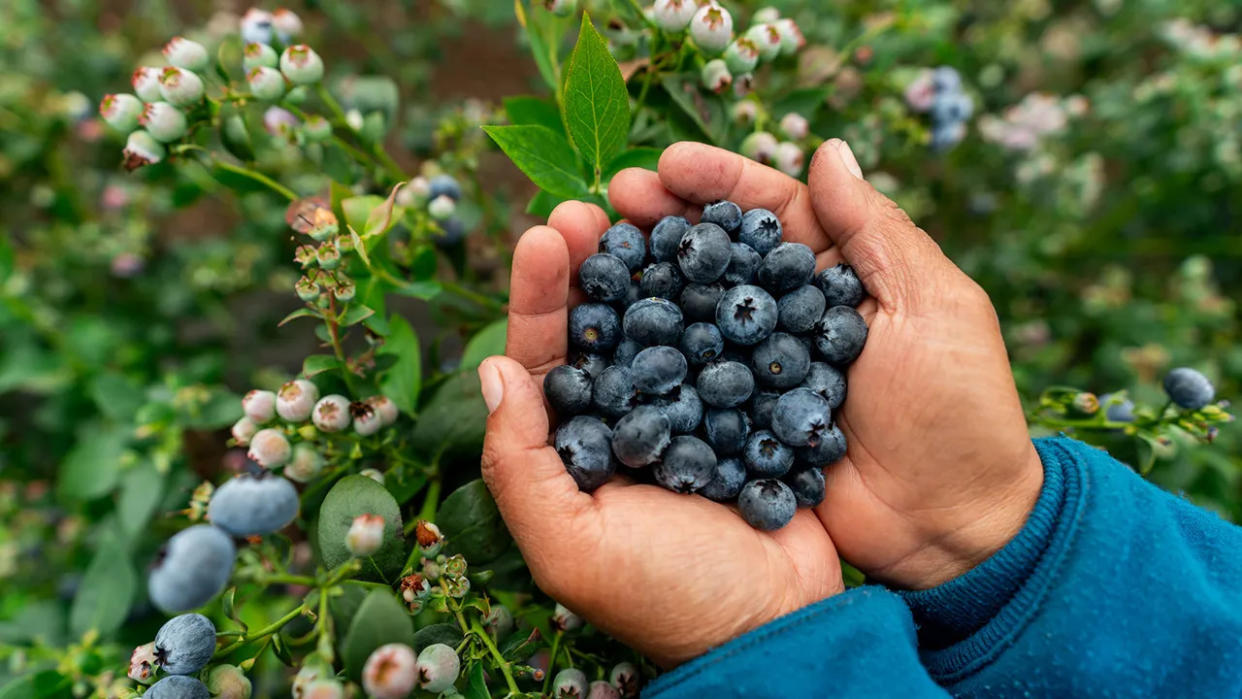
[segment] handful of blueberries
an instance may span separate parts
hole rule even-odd
[[[815,275],[816,256],[806,245],[782,241],[782,224],[768,209],[742,210],[732,201],[708,204],[696,226],[679,216],[664,217],[647,237],[631,223],[616,223],[601,238],[600,252],[586,259],[578,271],[579,285],[589,300],[571,309],[569,319],[570,364],[556,367],[544,379],[545,394],[560,420],[553,445],[582,490],[592,491],[612,477],[620,463],[636,480],[649,480],[678,493],[696,493],[720,502],[735,502],[745,521],[762,530],[778,530],[791,520],[797,508],[818,505],[826,493],[822,469],[846,454],[846,439],[831,417],[846,398],[845,368],[861,353],[869,330],[856,309],[866,292],[850,265],[838,264]]]

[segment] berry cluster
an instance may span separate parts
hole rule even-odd
[[[377,648],[370,654],[363,668],[362,683],[368,695],[377,699],[406,699],[417,689],[434,694],[444,692],[452,688],[460,673],[461,665],[460,658],[452,647],[442,643],[429,644],[417,653],[410,646],[400,643],[390,643]]]
[[[421,175],[414,177],[398,192],[397,203],[406,208],[424,207],[439,230],[433,236],[433,241],[439,248],[450,248],[459,245],[464,241],[466,234],[466,226],[458,216],[457,205],[462,201],[462,188],[456,179],[449,174],[439,173],[429,177]]]
[[[681,493],[697,493],[721,502],[736,501],[743,517],[756,528],[771,530],[785,526],[798,506],[815,506],[825,497],[822,469],[846,454],[845,437],[831,419],[846,397],[845,369],[862,351],[868,328],[855,308],[866,294],[851,266],[840,264],[815,274],[816,256],[806,245],[782,241],[782,224],[772,212],[761,208],[743,212],[734,202],[720,201],[705,206],[700,224],[673,215],[660,220],[647,237],[631,223],[617,223],[602,236],[599,253],[586,259],[578,271],[579,286],[589,299],[569,311],[569,344],[577,353],[572,362],[548,372],[544,384],[546,397],[562,421],[554,436],[555,447],[581,488],[589,491],[608,481],[620,463],[633,476]]]
[[[948,66],[941,66],[931,70],[925,70],[906,90],[906,102],[915,111],[929,114],[932,126],[931,145],[933,150],[944,151],[953,147],[965,137],[966,123],[973,114],[974,105],[970,96],[963,91],[961,77],[957,70]]]

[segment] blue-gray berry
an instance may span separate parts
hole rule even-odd
[[[844,366],[853,362],[860,354],[865,344],[868,332],[867,325],[855,309],[848,306],[836,306],[828,309],[814,327],[814,340],[816,349],[827,362],[839,366]]]
[[[216,630],[213,623],[206,617],[200,614],[183,614],[166,621],[156,634],[155,641],[156,662],[170,675],[189,675],[198,672],[211,660],[216,648]]]
[[[727,290],[722,296],[716,308],[716,323],[726,339],[742,345],[754,345],[766,338],[775,328],[778,318],[778,311],[776,302],[768,292],[758,286],[748,285],[740,285]]]
[[[645,267],[640,282],[640,292],[643,297],[656,297],[674,300],[678,299],[685,285],[685,279],[679,267],[674,262],[658,262]]]
[[[784,482],[773,479],[762,479],[748,482],[743,488],[738,498],[738,508],[743,517],[751,526],[761,530],[770,531],[782,528],[794,517],[797,505],[794,493]]]
[[[678,249],[682,236],[690,229],[690,224],[683,216],[664,216],[651,231],[650,240],[651,255],[658,262],[676,262]]]
[[[601,303],[584,303],[570,309],[568,322],[569,330],[569,338],[571,345],[584,351],[601,353],[613,350],[621,338],[621,325],[616,312],[612,307]]]
[[[857,307],[866,296],[866,292],[854,269],[849,264],[841,263],[831,267],[827,268],[818,274],[815,279],[815,283],[823,293],[828,307],[837,306],[844,306]]]
[[[805,345],[793,336],[783,332],[774,332],[755,347],[752,355],[751,366],[758,382],[767,387],[782,390],[792,388],[800,384],[807,377],[811,363],[810,353]]]
[[[707,442],[711,445],[718,456],[730,456],[740,453],[744,447],[750,434],[750,419],[743,410],[734,408],[709,409],[703,417],[704,434]]]
[[[1107,420],[1111,422],[1133,422],[1135,418],[1133,411],[1135,406],[1131,400],[1124,398],[1117,400],[1114,393],[1101,395],[1098,402],[1105,407]]]
[[[792,333],[806,333],[812,330],[815,324],[822,316],[827,307],[824,295],[820,289],[813,285],[808,284],[799,287],[778,298],[778,327]]]
[[[695,431],[703,421],[704,413],[704,406],[695,388],[689,384],[684,384],[665,396],[660,396],[651,400],[650,404],[658,408],[669,418],[673,434],[687,434]]]
[[[744,214],[738,240],[752,248],[761,255],[765,255],[780,244],[782,236],[782,226],[778,218],[770,210],[758,208],[749,210]]]
[[[629,307],[625,312],[622,323],[625,336],[645,346],[660,345],[676,345],[683,328],[683,314],[674,302],[660,298],[646,298],[638,301]]]
[[[717,307],[725,289],[719,284],[704,285],[691,283],[683,289],[679,300],[679,304],[687,320],[698,322],[714,322]]]
[[[196,525],[175,534],[162,548],[148,578],[148,593],[153,604],[164,612],[175,613],[202,606],[223,589],[232,573],[236,552],[232,539],[221,529],[208,525]]]
[[[613,354],[613,364],[620,366],[631,367],[634,358],[644,347],[644,346],[628,338],[623,338],[617,347]]]
[[[831,410],[827,401],[818,394],[808,388],[798,387],[784,394],[778,400],[773,411],[771,429],[781,441],[793,447],[815,446],[832,427]]]
[[[800,462],[806,465],[824,467],[839,461],[847,453],[847,442],[843,433],[837,425],[833,424],[821,434],[818,440],[815,444],[795,449],[795,455]]]
[[[212,524],[237,537],[261,536],[275,532],[290,524],[299,512],[299,495],[291,482],[283,477],[264,472],[256,476],[244,473],[230,480],[215,490],[208,505],[207,515]]]
[[[726,200],[720,200],[705,205],[701,217],[701,222],[712,223],[718,226],[731,235],[736,234],[739,230],[742,224],[743,215],[741,209],[736,203]]]
[[[629,291],[631,280],[631,273],[623,260],[609,253],[596,253],[582,262],[578,274],[579,285],[588,298],[600,302],[611,303],[623,300]]]
[[[592,399],[595,406],[605,417],[618,418],[626,414],[636,405],[638,392],[635,386],[631,370],[628,366],[614,365],[606,368],[594,382]]]
[[[665,395],[681,385],[688,371],[688,364],[684,355],[677,348],[666,346],[654,346],[641,350],[630,364],[636,388],[642,393],[650,395]]]
[[[730,245],[731,255],[730,261],[723,275],[724,282],[733,286],[753,283],[763,259],[761,255],[748,245],[739,242],[735,242]]]
[[[612,442],[612,451],[621,463],[631,468],[641,468],[656,462],[661,456],[669,445],[672,434],[671,424],[667,416],[656,407],[647,405],[637,407],[618,421],[613,431]]]
[[[580,351],[573,355],[570,364],[576,368],[586,370],[592,379],[596,378],[608,365],[608,361],[603,355],[587,352]]]
[[[146,699],[210,699],[210,694],[206,686],[196,678],[178,675],[173,675],[160,680],[150,687],[142,696]]]
[[[697,492],[703,496],[719,502],[726,502],[734,500],[742,490],[747,478],[746,468],[740,459],[732,457],[719,458],[711,480]]]
[[[701,371],[696,382],[696,388],[702,401],[708,405],[719,408],[734,407],[743,403],[749,398],[754,389],[754,378],[750,370],[740,362],[721,360],[707,365]]]
[[[758,283],[775,295],[783,294],[810,282],[814,273],[815,263],[815,255],[809,247],[800,243],[785,242],[778,245],[765,255],[757,273]]]
[[[544,377],[544,392],[550,404],[559,415],[566,419],[571,416],[587,411],[591,407],[592,385],[593,381],[588,371],[568,365],[563,365],[552,368]]]
[[[691,493],[707,485],[714,474],[717,462],[716,457],[710,446],[694,436],[681,435],[672,439],[660,460],[653,468],[653,474],[657,482],[664,487],[679,493]]]
[[[614,225],[607,230],[601,239],[599,250],[613,255],[624,261],[631,272],[637,271],[641,267],[646,256],[646,245],[645,240],[640,230],[632,224],[622,222]]]
[[[731,257],[730,239],[727,233],[720,227],[711,223],[700,223],[690,228],[683,236],[679,244],[677,260],[684,275],[688,281],[700,284],[708,284],[716,281],[723,275],[729,264]]]
[[[1165,377],[1163,383],[1164,389],[1173,402],[1184,409],[1195,410],[1203,408],[1214,400],[1215,392],[1213,385],[1203,374],[1191,368],[1185,367],[1172,369]]]
[[[751,433],[742,451],[742,459],[749,472],[755,477],[780,477],[787,473],[794,463],[794,450],[783,442],[769,430],[759,430]]]
[[[698,322],[690,325],[684,330],[680,342],[680,349],[692,366],[699,367],[717,359],[724,349],[724,340],[718,328],[712,323]]]
[[[754,394],[750,403],[750,414],[754,428],[765,429],[770,429],[773,409],[781,394],[776,392],[762,391]]]
[[[833,366],[823,362],[812,362],[806,377],[801,385],[814,391],[827,400],[830,408],[835,410],[844,402],[847,392],[847,382],[844,374]]]
[[[428,192],[427,197],[428,201],[433,200],[440,196],[446,196],[455,201],[460,201],[462,197],[462,191],[460,185],[455,178],[447,174],[441,174],[433,177],[428,181]]]
[[[826,492],[825,478],[822,469],[815,467],[806,467],[798,470],[786,476],[785,481],[793,493],[798,507],[814,507],[823,502]]]
[[[612,430],[597,418],[579,415],[562,424],[556,431],[554,445],[567,470],[583,491],[590,491],[604,484],[616,470],[612,455]]]

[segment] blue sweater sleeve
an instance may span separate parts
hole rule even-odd
[[[909,610],[896,595],[879,587],[865,586],[840,594],[781,618],[732,641],[656,679],[643,694],[649,698],[866,696],[900,696],[906,699],[947,696],[920,664],[915,643],[915,631]]]
[[[1045,482],[1036,507],[1018,536],[997,554],[963,576],[929,590],[900,593],[915,616],[922,662],[937,683],[959,696],[1242,696],[1242,529],[1152,485],[1103,452],[1067,438],[1035,440],[1045,468]]]

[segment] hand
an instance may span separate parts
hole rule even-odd
[[[811,510],[803,510],[784,528],[771,534],[752,529],[735,511],[701,497],[676,494],[653,485],[630,484],[619,478],[590,493],[581,492],[548,440],[550,424],[541,388],[545,372],[567,361],[567,309],[581,301],[581,291],[570,286],[580,262],[595,251],[609,222],[602,208],[571,201],[557,207],[546,226],[534,226],[522,236],[514,252],[506,357],[490,357],[478,369],[489,414],[483,456],[483,475],[541,590],[662,665],[674,666],[766,622],[844,590],[837,555],[823,525]]]
[[[1042,484],[1042,466],[1031,443],[994,309],[985,292],[943,255],[938,246],[891,201],[867,184],[848,145],[835,139],[820,147],[811,162],[808,186],[736,154],[699,144],[681,142],[664,151],[658,173],[637,169],[624,170],[614,177],[608,194],[615,209],[640,227],[650,226],[667,214],[697,216],[701,204],[720,199],[731,199],[744,208],[770,208],[783,221],[785,239],[806,244],[816,251],[819,269],[845,261],[855,268],[871,296],[859,310],[871,328],[865,349],[848,373],[848,399],[835,418],[848,440],[848,456],[826,470],[827,498],[816,511],[843,557],[872,578],[902,587],[927,588],[962,574],[1001,548],[1022,527]]]

